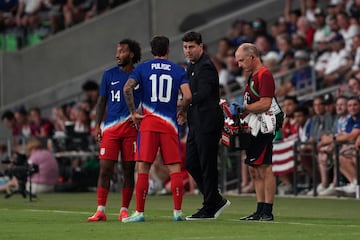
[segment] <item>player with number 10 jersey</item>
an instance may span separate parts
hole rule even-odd
[[[178,99],[180,86],[185,83],[189,83],[184,68],[166,59],[156,58],[138,65],[131,74],[129,78],[133,78],[141,87],[142,91],[142,108],[144,117],[141,122],[139,130],[141,132],[146,131],[150,131],[174,134],[178,134],[177,115],[177,101]]]

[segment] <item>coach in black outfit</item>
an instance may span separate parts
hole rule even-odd
[[[203,207],[193,215],[186,217],[186,220],[213,219],[217,218],[226,207],[230,205],[230,201],[223,198],[218,191],[218,179],[217,158],[219,145],[224,119],[219,103],[219,84],[218,73],[214,65],[207,54],[204,53],[204,47],[201,34],[196,32],[188,32],[182,37],[184,54],[188,61],[187,72],[190,82],[190,86],[193,98],[192,103],[189,108],[187,117],[189,130],[186,147],[186,168],[195,180],[200,191],[203,195]]]

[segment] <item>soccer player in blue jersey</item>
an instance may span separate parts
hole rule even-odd
[[[116,53],[117,65],[105,71],[102,78],[99,96],[96,107],[96,115],[95,138],[100,144],[99,158],[100,160],[100,172],[98,180],[97,193],[97,201],[98,205],[96,213],[92,216],[88,218],[88,221],[106,221],[105,207],[110,186],[110,181],[113,176],[114,168],[117,163],[120,150],[124,179],[122,190],[122,206],[119,213],[118,220],[128,217],[128,209],[132,196],[135,184],[134,175],[135,161],[134,161],[136,145],[137,130],[132,122],[131,116],[126,104],[123,93],[123,88],[136,63],[140,61],[141,57],[141,49],[139,43],[130,39],[124,39],[118,43]],[[134,90],[134,108],[138,107],[140,101],[139,90]],[[102,129],[101,126],[105,114],[106,113]]]
[[[159,147],[163,162],[168,168],[170,174],[171,188],[174,206],[173,215],[173,221],[182,221],[182,213],[181,209],[183,194],[183,179],[181,171],[181,167],[180,146],[178,134],[178,123],[183,123],[186,117],[185,113],[191,100],[191,93],[188,80],[184,69],[168,60],[169,52],[169,39],[164,36],[156,36],[150,41],[153,59],[138,65],[130,76],[124,87],[124,94],[134,123],[139,129],[136,159],[138,166],[138,171],[136,187],[136,212],[129,217],[122,220],[124,222],[143,222],[145,202],[149,184],[149,171],[154,160]],[[142,114],[137,112],[133,96],[133,89],[138,86],[142,91]],[[182,94],[182,100],[178,101],[179,89]]]

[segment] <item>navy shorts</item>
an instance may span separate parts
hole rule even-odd
[[[267,165],[272,164],[273,142],[274,136],[276,135],[270,134],[263,134],[259,132],[257,136],[256,137],[252,136],[251,139],[251,143],[249,147],[246,151],[246,157],[245,162],[247,165],[254,166]]]

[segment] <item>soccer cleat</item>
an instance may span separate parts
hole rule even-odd
[[[214,214],[212,214],[204,207],[200,209],[196,213],[190,216],[188,216],[184,219],[189,220],[213,220],[215,219]]]
[[[132,215],[127,218],[123,218],[122,221],[123,223],[138,222],[143,222],[145,221],[144,217],[144,213],[142,212],[135,211]]]
[[[273,214],[268,215],[268,214],[263,213],[262,215],[261,213],[260,220],[261,221],[273,221],[274,219],[274,218]]]
[[[94,215],[88,218],[87,221],[90,222],[105,221],[107,221],[107,217],[105,213],[101,211],[97,210]]]
[[[182,212],[181,210],[174,210],[173,213],[173,221],[183,221]]]
[[[247,221],[259,221],[261,219],[261,215],[258,213],[256,212],[248,216],[240,218],[240,220]]]
[[[231,202],[230,201],[226,199],[222,199],[220,203],[219,202],[215,208],[214,218],[216,219],[225,209],[226,208],[229,206],[230,206]]]
[[[129,217],[128,212],[129,211],[125,209],[121,209],[123,210],[120,210],[118,217],[118,220],[121,221],[123,221],[121,220]]]

